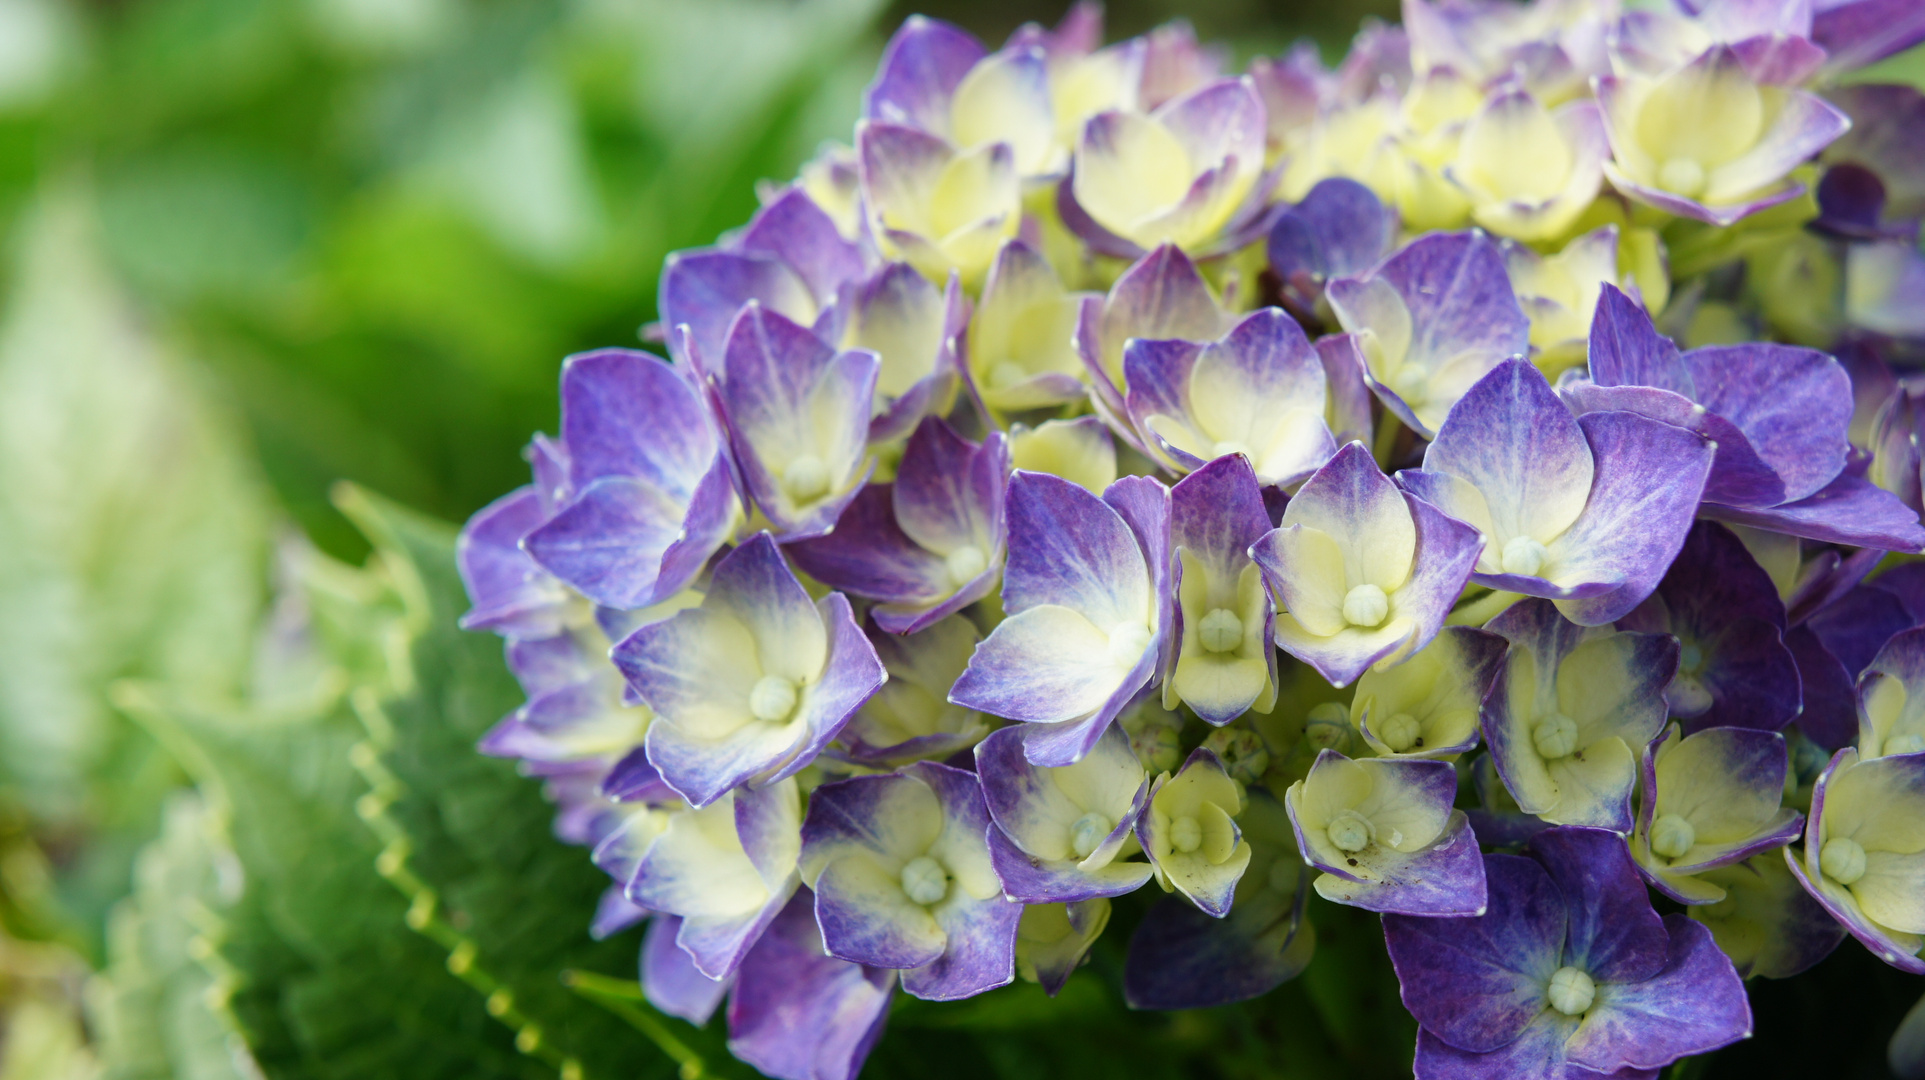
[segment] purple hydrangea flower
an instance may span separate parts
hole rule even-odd
[[[1421,648],[1437,634],[1473,568],[1482,542],[1474,529],[1445,515],[1423,499],[1398,490],[1360,443],[1350,443],[1308,480],[1284,510],[1281,526],[1261,539],[1249,550],[1277,599],[1276,634],[1278,646],[1317,669],[1332,685],[1345,686],[1374,665],[1389,666]]]
[[[869,484],[853,499],[828,535],[793,543],[786,549],[800,568],[824,584],[878,601],[871,615],[883,630],[900,634],[914,633],[988,595],[998,579],[1004,551],[1004,501],[1009,465],[1007,441],[994,431],[980,445],[960,437],[943,420],[926,418],[907,444],[893,484]]]
[[[1151,785],[1147,807],[1137,819],[1136,834],[1162,888],[1179,892],[1206,914],[1220,919],[1229,912],[1236,886],[1248,866],[1253,850],[1234,821],[1244,807],[1242,786],[1227,775],[1219,758],[1207,748],[1195,749],[1176,774],[1162,773]]]
[[[1693,429],[1717,444],[1717,454],[1703,495],[1707,514],[1725,521],[1824,541],[1907,551],[1925,549],[1925,533],[1915,512],[1847,466],[1853,400],[1849,377],[1833,358],[1809,349],[1765,343],[1709,347],[1683,352],[1657,332],[1641,305],[1607,285],[1592,326],[1589,381],[1566,384],[1562,393],[1578,413],[1621,409]]]
[[[641,856],[627,884],[627,895],[637,906],[679,917],[676,944],[688,953],[699,973],[716,980],[731,978],[745,955],[792,896],[799,883],[801,807],[798,787],[792,778],[764,788],[732,790],[705,807],[672,812]]]
[[[1176,625],[1169,670],[1163,677],[1163,705],[1172,711],[1181,700],[1209,724],[1225,725],[1252,708],[1267,715],[1276,699],[1276,655],[1273,647],[1274,613],[1258,567],[1247,552],[1270,529],[1271,522],[1250,461],[1240,454],[1217,458],[1172,488],[1173,540],[1178,566]]]
[[[1402,663],[1391,668],[1368,671],[1359,678],[1350,709],[1350,720],[1369,747],[1380,756],[1453,759],[1477,745],[1481,705],[1505,659],[1508,642],[1500,635],[1472,627],[1454,626],[1443,629],[1431,643]]]
[[[1913,974],[1925,974],[1925,872],[1925,752],[1864,760],[1853,747],[1838,751],[1814,787],[1802,851],[1786,848],[1786,861],[1803,886],[1853,935],[1885,962]]]
[[[1611,622],[1635,608],[1659,583],[1690,528],[1714,451],[1703,437],[1676,426],[1622,412],[1574,418],[1532,364],[1521,360],[1503,361],[1463,396],[1425,453],[1422,469],[1399,472],[1402,487],[1479,530],[1482,540],[1474,580],[1489,587],[1550,598],[1566,617],[1587,626]]]
[[[949,695],[952,702],[993,715],[1026,722],[1026,755],[1034,764],[1058,766],[1080,760],[1129,701],[1154,678],[1162,664],[1172,618],[1169,490],[1151,478],[1128,477],[1116,482],[1099,498],[1059,477],[1019,471],[1011,482],[1008,499],[1009,555],[1001,594],[1007,616],[982,644]]]
[[[1112,726],[1081,761],[1063,767],[1040,767],[1025,759],[1022,730],[1007,727],[990,735],[976,749],[975,756],[988,811],[995,824],[987,836],[991,858],[1006,897],[1030,903],[1074,902],[1132,892],[1150,879],[1153,868],[1148,862],[1124,861],[1139,849],[1133,832],[1149,798],[1150,781],[1122,731]]]
[[[1329,400],[1323,363],[1298,324],[1279,308],[1264,308],[1244,318],[1219,339],[1205,342],[1136,339],[1125,349],[1126,409],[1143,443],[1162,464],[1184,474],[1228,453],[1247,456],[1263,484],[1294,488],[1334,454],[1338,445],[1326,421]]]
[[[837,352],[808,329],[751,302],[731,326],[724,352],[726,377],[715,393],[745,485],[758,510],[788,540],[828,534],[843,509],[856,497],[875,465],[867,450],[873,395],[880,363],[876,353],[859,350]]]
[[[816,895],[816,914],[828,953],[853,962],[902,970],[903,988],[912,995],[938,1001],[965,997],[1009,983],[1014,977],[1014,943],[1022,905],[1004,898],[984,836],[992,824],[977,778],[969,772],[921,761],[893,774],[859,777],[824,785],[813,792],[803,830],[802,873]]]
[[[1670,213],[1725,227],[1755,212],[1783,203],[1802,193],[1802,186],[1784,179],[1794,166],[1812,157],[1851,126],[1845,114],[1805,90],[1763,89],[1734,48],[1718,43],[1689,62],[1652,77],[1627,70],[1597,79],[1595,86],[1613,156],[1603,167],[1614,188],[1631,198]]]
[[[1715,521],[1696,522],[1656,593],[1618,622],[1619,629],[1671,634],[1680,640],[1679,670],[1666,694],[1672,715],[1686,720],[1686,734],[1723,725],[1777,731],[1792,721],[1802,709],[1802,686],[1795,656],[1784,643],[1785,607],[1769,577],[1737,537]]]
[[[1292,784],[1284,797],[1298,845],[1308,863],[1322,872],[1313,885],[1324,899],[1376,911],[1438,916],[1483,914],[1486,903],[1485,873],[1476,838],[1463,811],[1452,808],[1457,789],[1456,769],[1450,762],[1415,759],[1350,759],[1330,749],[1321,750],[1305,778]]]
[[[865,765],[887,767],[915,760],[943,760],[978,743],[992,728],[980,713],[948,702],[947,693],[965,668],[980,638],[974,626],[962,616],[951,616],[907,636],[875,631],[868,636],[889,677],[875,694],[860,707],[839,738],[848,758]]]
[[[926,415],[946,414],[954,399],[959,376],[958,347],[969,321],[968,303],[954,274],[940,290],[908,263],[895,262],[846,287],[835,309],[822,319],[817,332],[846,350],[868,350],[878,356],[874,403],[868,431],[869,442],[880,444],[900,440]]]
[[[1645,748],[1637,829],[1630,844],[1640,872],[1661,892],[1683,904],[1710,904],[1725,899],[1724,887],[1697,875],[1790,843],[1800,831],[1803,815],[1782,805],[1788,761],[1784,739],[1773,732],[1734,727],[1714,727],[1683,737],[1675,724],[1665,736]]]
[[[628,610],[658,603],[684,588],[737,527],[742,513],[722,436],[697,390],[680,370],[645,352],[609,348],[569,358],[562,375],[562,443],[566,450],[569,501],[525,537],[522,547],[547,571],[599,604]]]
[[[1514,295],[1499,249],[1482,231],[1422,236],[1365,274],[1331,280],[1325,293],[1344,330],[1358,337],[1369,385],[1387,409],[1423,437],[1433,437],[1458,399],[1502,360],[1528,352],[1529,322]]]
[[[1705,1052],[1749,1036],[1752,1021],[1742,982],[1705,927],[1680,915],[1659,916],[1652,908],[1621,838],[1601,830],[1565,827],[1542,832],[1530,841],[1530,856],[1485,855],[1490,898],[1487,913],[1467,919],[1386,915],[1385,939],[1399,979],[1404,1003],[1420,1024],[1415,1073],[1420,1080],[1484,1077],[1570,1077],[1593,1074],[1649,1076],[1678,1057]]]
[[[1270,221],[1265,204],[1274,175],[1264,173],[1266,127],[1263,100],[1249,79],[1222,79],[1199,86],[1160,104],[1144,103],[1151,111],[1110,110],[1094,115],[1083,128],[1070,178],[1059,188],[1059,206],[1065,224],[1097,252],[1135,259],[1164,242],[1201,254],[1234,251],[1263,233]]]
[[[1486,625],[1511,642],[1505,666],[1485,700],[1481,726],[1497,773],[1522,810],[1556,824],[1596,826],[1627,834],[1633,830],[1631,799],[1638,775],[1640,750],[1658,735],[1668,711],[1663,692],[1675,674],[1679,649],[1676,640],[1664,635],[1616,632],[1604,627],[1584,628],[1561,617],[1549,600],[1533,599],[1517,603]]]
[[[1194,264],[1177,246],[1164,244],[1139,259],[1119,277],[1106,296],[1085,299],[1074,340],[1091,378],[1095,405],[1121,436],[1134,443],[1139,438],[1128,420],[1125,345],[1129,339],[1211,341],[1223,334],[1235,320],[1223,309]]]
[[[795,774],[838,734],[850,716],[885,681],[885,671],[840,593],[813,603],[767,533],[761,533],[719,561],[701,605],[636,631],[614,647],[613,658],[636,692],[657,714],[646,736],[647,757],[668,784],[697,806],[707,805],[741,783],[767,784]]]

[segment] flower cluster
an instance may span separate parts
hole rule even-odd
[[[829,146],[739,231],[668,261],[653,333],[669,356],[616,348],[570,357],[563,370],[561,434],[530,445],[534,481],[475,516],[460,546],[473,627],[499,632],[529,699],[481,744],[547,782],[563,839],[587,845],[614,882],[592,924],[599,935],[648,919],[641,981],[657,1008],[702,1023],[725,1001],[734,1053],[772,1077],[848,1080],[879,1035],[893,993],[956,1000],[1024,978],[1056,992],[1108,927],[1113,897],[1151,886],[1168,894],[1131,930],[1123,990],[1138,1008],[1195,1008],[1264,994],[1311,961],[1307,896],[1381,913],[1426,1076],[1642,1074],[1750,1033],[1743,978],[1792,976],[1853,934],[1889,963],[1925,973],[1925,576],[1921,446],[1925,265],[1914,242],[1925,205],[1925,101],[1913,90],[1830,80],[1925,37],[1925,9],[1906,1],[1693,0],[1621,12],[1608,0],[1406,0],[1404,27],[1369,26],[1335,71],[1305,46],[1234,75],[1181,24],[1105,47],[1093,4],[991,50],[953,25],[912,18],[888,46],[850,147]],[[1661,918],[1649,889],[1684,907]]]

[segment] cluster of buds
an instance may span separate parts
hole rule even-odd
[[[616,348],[571,357],[563,368],[561,433],[528,448],[535,480],[476,515],[459,549],[474,628],[499,632],[529,699],[481,744],[547,783],[559,831],[615,879],[592,923],[598,935],[648,920],[641,982],[656,1007],[701,1024],[726,1002],[733,1052],[771,1077],[846,1080],[859,1070],[896,993],[955,1000],[1026,978],[1055,993],[1109,926],[1112,898],[1145,887],[1168,893],[1131,929],[1122,990],[1137,1008],[1194,1008],[1262,995],[1311,962],[1307,896],[1378,912],[1419,1036],[1418,1076],[1642,1074],[1750,1034],[1743,978],[1793,976],[1852,934],[1892,965],[1925,973],[1925,576],[1918,376],[1902,374],[1924,344],[1925,98],[1904,87],[1831,85],[1837,75],[1925,39],[1925,10],[1913,0],[1693,0],[1621,13],[1611,0],[1406,0],[1404,27],[1369,26],[1334,72],[1303,47],[1234,76],[1180,24],[1106,47],[1094,5],[991,51],[955,26],[912,18],[888,46],[850,147],[829,146],[737,232],[667,262],[653,335],[669,356]]]

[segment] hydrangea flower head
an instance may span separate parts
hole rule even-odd
[[[1642,1077],[1750,1034],[1742,978],[1795,976],[1852,934],[1893,965],[1924,972],[1925,566],[1921,382],[1925,295],[1925,99],[1906,87],[1838,84],[1842,74],[1925,38],[1916,0],[1691,0],[1666,7],[1595,0],[1406,0],[1403,27],[1369,23],[1334,69],[1307,43],[1237,73],[1183,21],[1107,46],[1094,2],[990,45],[956,25],[913,17],[890,40],[852,131],[785,181],[762,184],[752,220],[664,266],[654,326],[672,361],[622,348],[579,354],[563,368],[561,432],[528,447],[533,482],[476,513],[457,546],[472,628],[499,633],[527,700],[481,739],[481,752],[516,759],[556,803],[555,831],[614,880],[586,922],[602,938],[642,923],[641,996],[698,1025],[726,1006],[731,1051],[780,1080],[854,1080],[897,991],[945,1002],[1025,980],[1069,997],[1092,955],[1132,1008],[1200,1009],[1264,995],[1311,964],[1328,901],[1378,917],[1418,1035],[1415,1076]],[[1153,881],[1163,897],[1112,904]]]

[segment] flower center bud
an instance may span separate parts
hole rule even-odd
[[[987,567],[986,556],[980,548],[974,545],[965,545],[955,549],[945,557],[945,565],[948,576],[954,585],[961,586],[971,581],[981,574]]]
[[[1677,814],[1665,814],[1658,817],[1653,823],[1650,836],[1650,843],[1653,851],[1666,858],[1675,859],[1685,854],[1695,843],[1695,829],[1689,821]]]
[[[1237,649],[1243,642],[1243,628],[1240,618],[1236,613],[1224,608],[1217,608],[1208,612],[1199,623],[1199,639],[1205,651],[1212,653],[1225,653]]]
[[[904,864],[900,878],[902,889],[909,899],[918,904],[931,905],[939,902],[946,896],[949,885],[949,878],[942,865],[929,856],[919,856]]]
[[[1665,190],[1690,198],[1695,197],[1705,190],[1707,179],[1703,166],[1697,161],[1687,158],[1674,158],[1666,161],[1661,167],[1658,176],[1658,186]]]
[[[1211,451],[1213,459],[1240,453],[1246,457],[1251,456],[1249,448],[1244,443],[1234,440],[1223,440],[1215,443]]]
[[[1501,567],[1504,573],[1526,576],[1536,576],[1543,567],[1546,556],[1546,550],[1543,544],[1529,536],[1517,536],[1506,542],[1501,555]]]
[[[1387,617],[1389,608],[1387,596],[1381,587],[1372,584],[1363,584],[1348,590],[1342,605],[1342,615],[1349,624],[1365,628],[1378,627]]]
[[[784,469],[782,480],[782,488],[796,503],[805,503],[826,494],[830,488],[830,476],[826,464],[816,455],[804,454],[791,460]]]
[[[1334,817],[1326,827],[1326,834],[1332,845],[1345,852],[1357,852],[1368,846],[1372,840],[1374,830],[1369,820],[1353,810],[1344,810]]]
[[[1694,641],[1681,641],[1679,656],[1679,671],[1694,674],[1698,672],[1704,661],[1703,647]]]
[[[1086,858],[1096,850],[1114,827],[1114,823],[1102,814],[1097,812],[1088,812],[1081,817],[1072,825],[1070,838],[1072,847],[1078,859]]]
[[[1113,660],[1119,664],[1134,665],[1141,659],[1150,642],[1151,633],[1148,627],[1142,624],[1126,623],[1117,625],[1109,634],[1108,645]]]
[[[1536,724],[1532,733],[1533,743],[1540,757],[1547,761],[1555,761],[1571,755],[1577,748],[1577,727],[1574,721],[1561,713],[1554,713]]]
[[[1825,842],[1820,853],[1820,868],[1825,875],[1840,884],[1848,886],[1862,878],[1867,868],[1866,852],[1858,842],[1844,837],[1835,837]]]
[[[1565,966],[1554,972],[1547,988],[1547,996],[1552,1007],[1565,1015],[1578,1016],[1589,1010],[1595,1000],[1596,990],[1594,980],[1585,972],[1575,967]]]
[[[1012,361],[1004,360],[994,365],[989,372],[988,381],[991,388],[998,390],[1008,389],[1025,381],[1029,376],[1028,372],[1020,365]]]
[[[782,676],[768,675],[758,680],[752,688],[749,697],[750,712],[759,720],[770,722],[779,722],[787,720],[794,710],[798,700],[798,690],[794,682]]]
[[[1886,740],[1883,747],[1883,752],[1887,757],[1925,752],[1925,735],[1911,733],[1892,737]]]
[[[1408,713],[1398,713],[1385,720],[1379,733],[1380,740],[1394,752],[1402,753],[1416,745],[1422,734],[1422,729],[1418,720]]]
[[[1187,853],[1195,852],[1202,844],[1202,827],[1195,817],[1185,816],[1174,819],[1171,824],[1170,833],[1172,846],[1176,852]]]

